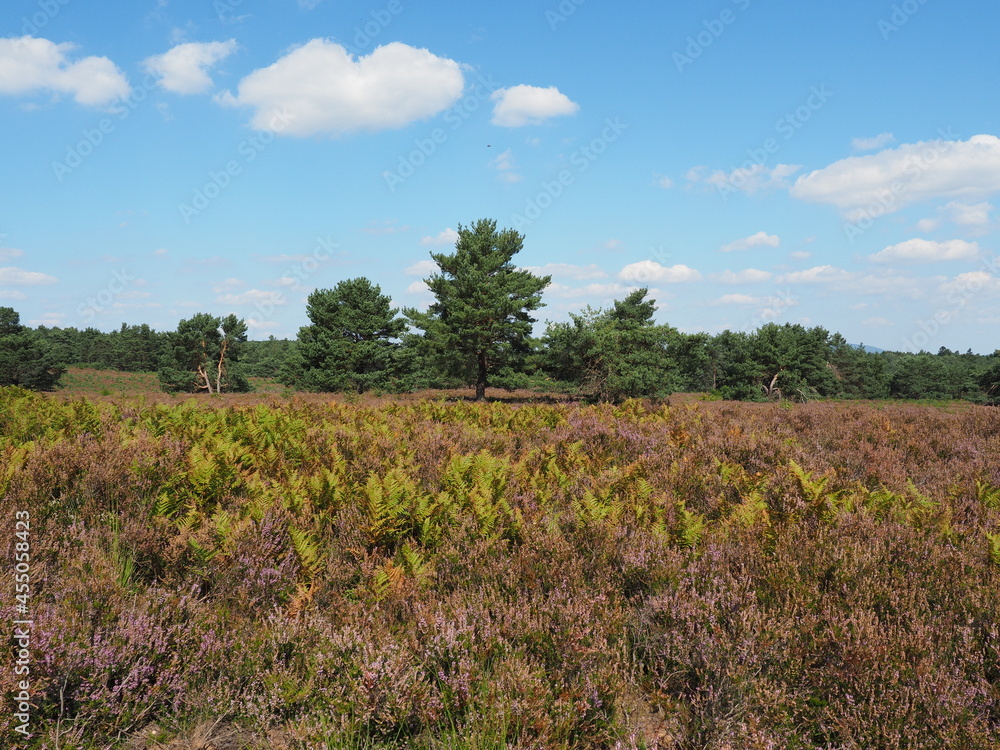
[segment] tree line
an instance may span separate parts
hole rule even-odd
[[[567,393],[593,401],[618,401],[632,397],[662,397],[677,392],[709,392],[733,400],[809,400],[817,398],[964,399],[980,403],[1000,403],[1000,349],[991,355],[953,352],[943,347],[936,353],[872,352],[820,327],[769,323],[752,332],[685,333],[654,320],[656,306],[645,288],[636,290],[606,309],[587,308],[565,322],[548,324],[542,337],[532,337],[533,312],[543,306],[542,293],[551,279],[516,267],[512,259],[522,248],[524,236],[486,219],[460,227],[454,253],[431,253],[438,270],[424,281],[436,299],[426,311],[395,308],[379,286],[364,277],[344,280],[331,289],[317,289],[307,299],[308,323],[293,340],[248,341],[245,320],[199,313],[180,321],[175,331],[158,332],[143,323],[107,333],[91,328],[26,328],[12,308],[0,308],[0,383],[40,389],[54,389],[68,364],[134,372],[157,372],[162,389],[173,392],[238,392],[250,390],[250,377],[268,377],[299,390],[330,392],[401,392],[432,388],[474,387],[477,399],[485,397],[487,388],[524,388]]]

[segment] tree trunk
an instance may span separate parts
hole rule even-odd
[[[487,384],[487,360],[485,351],[481,351],[477,353],[478,365],[478,373],[476,383],[476,400],[481,402],[485,397],[485,391]]]

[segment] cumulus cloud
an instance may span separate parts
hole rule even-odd
[[[19,249],[15,248],[6,248],[0,247],[0,260],[7,260],[23,256],[23,251]]]
[[[42,285],[55,283],[59,280],[56,277],[40,272],[27,271],[17,267],[2,267],[0,270],[0,284],[20,286],[29,286]]]
[[[762,246],[775,248],[780,246],[780,238],[776,235],[768,235],[765,231],[761,231],[750,236],[725,245],[719,249],[723,252],[728,252],[744,250]]]
[[[974,260],[980,256],[980,249],[978,243],[961,240],[939,241],[933,241],[916,238],[890,246],[875,254],[869,256],[869,260],[879,263],[903,261],[916,262],[931,262],[961,260]]]
[[[902,145],[873,154],[846,158],[798,178],[790,191],[792,196],[804,201],[834,205],[849,217],[872,206],[878,206],[879,214],[893,212],[922,201],[944,197],[969,198],[1000,192],[1000,138],[992,135],[976,135],[965,141],[943,139]]]
[[[949,296],[960,295],[964,298],[971,294],[982,292],[1000,292],[1000,279],[993,276],[988,271],[978,270],[960,274],[953,279],[945,282],[941,285],[941,292]]]
[[[523,269],[533,274],[541,276],[548,275],[558,278],[563,278],[575,280],[588,280],[605,278],[609,275],[594,263],[584,266],[562,263],[549,263],[542,266],[528,266]]]
[[[426,236],[421,239],[420,244],[426,246],[434,246],[453,245],[457,242],[459,235],[457,231],[450,228],[446,228],[437,235],[433,236]]]
[[[355,58],[342,45],[323,39],[315,39],[290,52],[268,67],[254,71],[239,82],[236,96],[228,92],[216,98],[221,104],[252,107],[255,111],[250,124],[257,129],[273,129],[287,135],[303,137],[319,134],[339,135],[358,131],[373,132],[401,127],[433,116],[453,105],[462,94],[464,79],[461,67],[457,62],[399,42],[380,46],[366,56]]]
[[[983,202],[971,205],[957,201],[952,201],[943,207],[942,212],[949,221],[961,226],[977,229],[990,224],[991,220],[991,213],[994,209],[993,205],[987,202]]]
[[[552,117],[576,114],[579,110],[579,105],[573,102],[555,87],[542,88],[523,84],[494,91],[490,98],[495,102],[491,124],[506,127],[519,127],[528,125],[539,124]]]
[[[854,138],[852,141],[852,148],[856,151],[868,151],[880,149],[889,144],[894,142],[895,139],[892,133],[884,132],[876,136],[867,138]]]
[[[418,294],[429,293],[430,290],[425,281],[421,280],[412,282],[407,288],[405,292],[412,294]]]
[[[654,260],[644,260],[624,266],[618,275],[621,280],[644,283],[649,282],[681,283],[701,280],[702,276],[700,272],[683,264],[679,264],[672,266],[664,266]]]
[[[756,283],[770,280],[772,277],[772,273],[754,268],[749,268],[739,271],[726,270],[720,273],[710,275],[710,280],[721,283],[731,284],[748,283]]]
[[[414,276],[427,276],[439,272],[439,266],[432,260],[421,260],[405,269],[403,274]]]
[[[70,62],[68,54],[77,47],[71,43],[57,44],[47,39],[24,36],[17,38],[0,38],[0,94],[14,95],[47,92],[72,95],[77,103],[87,106],[104,107],[129,96],[130,88],[126,77],[111,60],[105,57],[91,56]]]
[[[206,92],[212,87],[213,83],[208,70],[231,54],[238,47],[234,39],[223,42],[211,42],[203,43],[193,42],[176,45],[164,54],[149,57],[143,63],[146,70],[159,78],[159,83],[164,89],[180,94],[197,94]]]

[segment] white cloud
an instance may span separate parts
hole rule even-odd
[[[790,258],[797,259],[807,259],[813,255],[810,251],[794,251],[788,254]]]
[[[263,321],[252,317],[246,318],[247,330],[254,331],[273,331],[280,330],[282,324],[272,321]]]
[[[27,299],[27,295],[22,292],[15,290],[0,290],[0,299],[4,299],[21,300]]]
[[[597,283],[589,284],[582,287],[573,287],[553,282],[546,290],[546,295],[562,299],[591,298],[596,301],[602,301],[625,296],[639,288],[635,286],[628,286],[613,282],[603,284]]]
[[[765,231],[760,231],[746,238],[741,239],[723,246],[720,250],[726,252],[745,250],[755,247],[765,246],[775,248],[780,246],[780,238],[776,235],[768,235]]]
[[[0,284],[6,284],[18,286],[30,286],[56,283],[59,280],[55,277],[44,273],[38,272],[27,271],[17,267],[2,267],[0,270]]]
[[[493,112],[492,124],[505,127],[519,127],[527,125],[539,124],[552,117],[576,114],[580,108],[554,86],[546,88],[522,85],[498,89],[492,93],[491,100],[496,102]]]
[[[644,283],[649,282],[682,283],[701,280],[702,276],[699,271],[682,264],[671,266],[664,266],[653,260],[644,260],[624,266],[618,275],[621,280]]]
[[[426,246],[430,245],[432,246],[453,245],[457,242],[459,235],[457,231],[447,227],[435,236],[426,236],[421,239],[420,244]]]
[[[842,269],[839,269],[829,265],[823,265],[800,271],[791,272],[783,275],[778,279],[782,283],[825,283],[846,281],[854,278],[856,276]]]
[[[221,103],[255,108],[250,124],[257,129],[275,129],[284,134],[303,137],[319,134],[336,135],[360,131],[372,132],[403,127],[413,122],[429,118],[451,106],[463,93],[464,79],[460,63],[399,42],[378,47],[367,56],[356,58],[341,45],[324,39],[315,39],[290,52],[268,67],[256,70],[239,82],[236,97],[228,93],[216,98]]]
[[[403,274],[413,276],[427,276],[436,273],[440,270],[438,265],[432,260],[421,260],[405,269]]]
[[[509,148],[490,161],[490,166],[501,172],[500,179],[507,182],[518,182],[523,179],[522,175],[515,172],[516,166],[514,160],[512,149]]]
[[[176,45],[164,54],[149,57],[143,63],[146,70],[159,78],[159,84],[164,88],[177,94],[197,94],[206,92],[214,85],[208,73],[209,69],[229,56],[237,47],[236,41],[231,39],[225,42],[187,43]]]
[[[972,295],[983,291],[992,292],[1000,292],[1000,279],[993,277],[988,271],[979,270],[960,274],[953,279],[941,284],[941,292],[949,296],[960,296],[965,299]]]
[[[958,225],[973,228],[980,228],[989,224],[991,220],[991,213],[995,207],[987,201],[972,205],[956,201],[952,201],[943,207],[942,211],[948,220]]]
[[[940,140],[907,144],[870,155],[849,157],[800,177],[791,188],[791,195],[803,201],[832,204],[849,217],[870,209],[879,216],[925,200],[946,197],[957,198],[983,196],[1000,191],[1000,139],[992,135],[976,135],[965,141]]]
[[[720,273],[710,275],[710,280],[721,283],[731,284],[748,283],[756,283],[770,280],[772,277],[772,273],[754,268],[749,268],[739,271],[726,270]]]
[[[562,263],[549,263],[542,266],[528,266],[522,269],[539,276],[550,275],[557,278],[563,278],[575,280],[586,280],[607,278],[608,274],[594,263],[584,266]]]
[[[659,175],[654,175],[655,184],[659,187],[665,189],[669,189],[673,187],[675,183],[670,177]]]
[[[766,303],[769,298],[757,297],[744,294],[735,293],[733,294],[726,294],[709,303],[713,306],[753,306]]]
[[[231,277],[215,283],[212,287],[212,291],[216,293],[220,293],[234,290],[245,286],[245,282],[235,277]]]
[[[761,164],[755,164],[749,167],[738,168],[729,173],[721,170],[714,171],[707,177],[701,178],[700,166],[688,172],[688,180],[693,181],[704,180],[704,182],[717,188],[724,196],[731,192],[741,192],[752,194],[768,190],[789,187],[788,178],[800,169],[802,165],[778,164],[773,169]]]
[[[111,60],[105,57],[89,56],[71,63],[66,55],[77,46],[71,43],[57,44],[47,39],[24,36],[17,38],[0,38],[0,94],[28,94],[41,91],[72,95],[77,103],[87,106],[103,107],[129,96],[130,88],[126,77]]]
[[[151,254],[155,257],[165,257],[169,255],[169,251],[165,248],[158,248]]]
[[[930,262],[960,260],[973,260],[979,257],[980,251],[978,243],[961,240],[953,240],[939,242],[916,238],[890,246],[875,254],[869,256],[869,260],[879,263],[900,261],[923,262]]]
[[[854,138],[852,141],[852,148],[856,151],[868,151],[880,149],[896,140],[892,133],[884,132],[874,137],[866,138]]]
[[[875,317],[868,318],[862,321],[862,325],[866,327],[885,327],[894,325],[892,321],[884,317],[877,316]]]
[[[414,294],[419,294],[427,293],[431,292],[425,281],[419,280],[411,283],[406,289],[407,293]]]
[[[930,232],[934,231],[941,226],[941,221],[937,219],[926,218],[918,221],[916,225],[917,229],[922,232]]]
[[[285,298],[279,293],[274,291],[253,289],[237,294],[221,294],[216,298],[217,302],[226,304],[239,305],[259,302],[268,301],[276,305],[284,305],[286,302]]]
[[[6,248],[0,247],[0,260],[9,260],[15,258],[22,257],[24,253],[22,250],[15,248]]]

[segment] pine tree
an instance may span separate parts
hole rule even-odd
[[[335,288],[316,290],[308,297],[307,310],[311,325],[300,328],[297,340],[281,371],[281,379],[285,384],[318,391],[340,391],[351,390],[360,393],[372,388],[387,389],[392,387],[396,346],[391,340],[402,336],[406,326],[405,321],[396,317],[399,309],[391,308],[391,299],[382,294],[380,287],[362,277],[341,281]]]
[[[464,382],[475,386],[477,400],[482,400],[489,385],[509,386],[515,379],[530,348],[528,343],[534,319],[528,314],[542,306],[541,292],[550,282],[551,276],[538,277],[513,265],[512,257],[522,250],[524,236],[511,229],[497,230],[495,220],[482,219],[470,227],[459,226],[455,252],[451,254],[435,253],[430,254],[441,270],[424,281],[437,299],[424,314],[412,308],[404,311],[413,326],[424,331],[422,353],[436,361],[437,365]]]

